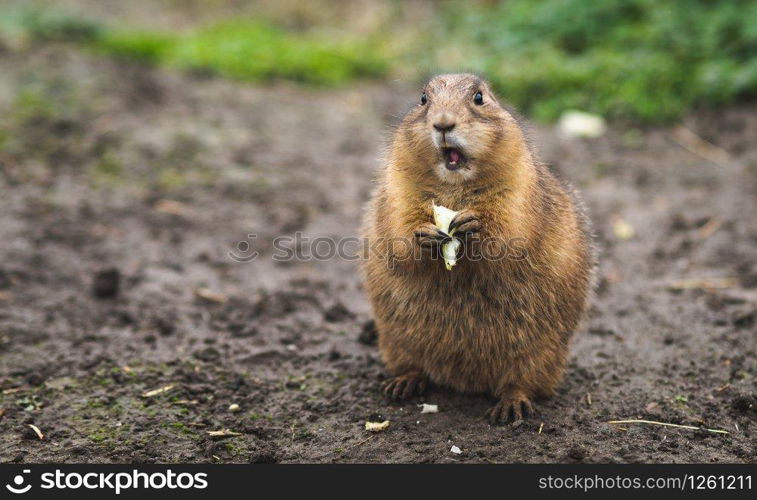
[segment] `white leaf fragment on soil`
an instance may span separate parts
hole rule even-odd
[[[617,239],[622,240],[629,240],[635,236],[635,230],[633,226],[625,220],[617,216],[613,222],[613,232]]]
[[[365,430],[372,432],[380,432],[385,430],[390,426],[390,421],[386,420],[382,422],[375,422],[365,421]]]
[[[422,414],[433,413],[438,413],[439,409],[438,410],[438,405],[432,404],[427,404],[425,403],[419,406],[421,406],[421,412]]]
[[[458,212],[452,210],[446,207],[435,204],[432,200],[432,206],[434,223],[439,230],[450,236],[454,236],[454,230],[450,232],[449,227],[452,221]],[[442,245],[442,255],[444,259],[446,269],[450,271],[456,263],[457,257],[457,252],[461,244],[460,240],[453,237],[450,241]]]
[[[560,117],[558,124],[558,129],[561,134],[567,137],[573,137],[596,138],[602,136],[606,131],[606,121],[600,116],[576,110],[566,110]]]

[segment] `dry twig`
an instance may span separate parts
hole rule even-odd
[[[720,167],[722,167],[727,164],[731,156],[727,151],[705,140],[691,130],[683,126],[677,126],[673,132],[673,137],[674,141],[689,151],[702,158]]]

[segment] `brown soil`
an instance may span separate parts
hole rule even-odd
[[[569,371],[555,398],[538,404],[539,416],[507,427],[490,427],[482,417],[491,400],[434,388],[422,399],[396,405],[380,395],[384,374],[370,327],[370,316],[355,262],[340,259],[279,262],[272,259],[272,239],[278,235],[355,236],[387,126],[416,95],[413,84],[367,85],[317,92],[283,84],[263,88],[159,70],[87,54],[68,46],[50,45],[26,49],[5,49],[0,56],[0,429],[0,462],[754,462],[757,455],[755,406],[757,282],[757,107],[691,116],[685,126],[723,150],[707,147],[674,128],[639,130],[616,125],[601,140],[562,140],[551,128],[534,128],[532,135],[543,159],[582,190],[595,223],[601,248],[601,283],[590,319],[575,337]],[[610,425],[609,419],[638,418],[728,430],[728,435],[647,425]],[[242,256],[250,233],[260,257],[248,263],[233,261],[230,251]],[[368,435],[363,423],[379,418],[392,421],[388,431]],[[630,224],[636,232],[629,240],[617,237],[618,220]],[[239,437],[211,438],[207,430],[238,431]],[[420,414],[421,401],[439,405],[439,414]],[[146,398],[143,393],[171,385],[171,390]],[[34,424],[46,435],[41,441],[27,424]]]

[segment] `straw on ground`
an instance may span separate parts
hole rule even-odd
[[[678,428],[694,430],[707,430],[705,431],[721,434],[728,434],[728,431],[716,429],[711,429],[694,426],[684,425],[662,422],[648,420],[638,419],[627,419],[625,420],[615,420],[607,422],[610,424],[630,424],[634,423],[664,426]]]

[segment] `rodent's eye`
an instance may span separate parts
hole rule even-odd
[[[481,105],[484,103],[482,94],[479,90],[474,96],[474,103],[477,105]]]
[[[421,101],[420,99],[421,105],[425,105],[427,102],[427,97],[425,92],[423,92],[421,96]]]

